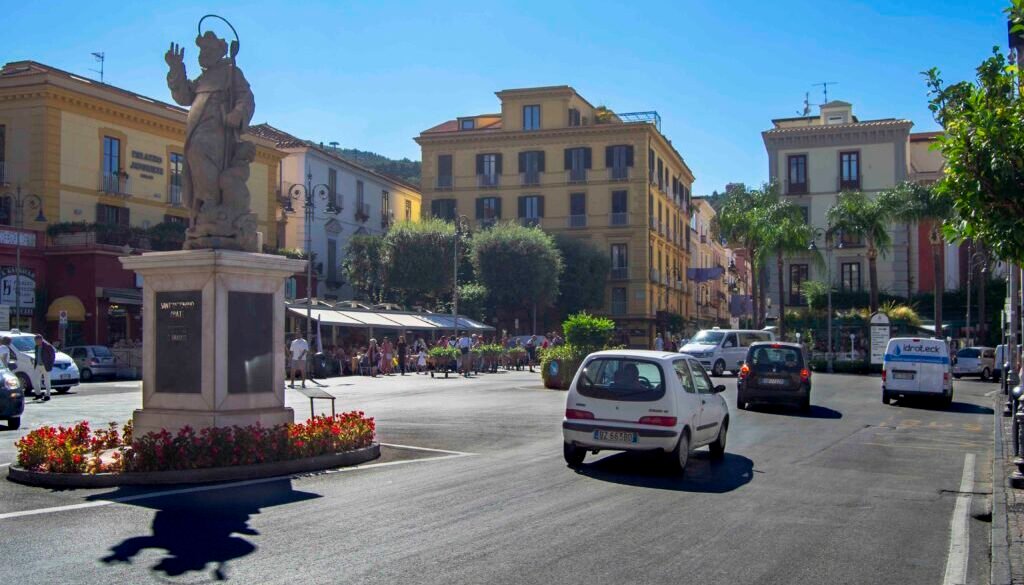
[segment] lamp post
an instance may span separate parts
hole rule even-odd
[[[468,218],[464,215],[456,215],[454,218],[454,229],[455,227],[454,240],[453,275],[453,301],[452,310],[454,334],[457,343],[459,330],[458,325],[458,279],[459,257],[458,246],[461,235],[469,231]]]
[[[983,252],[974,252],[968,259],[967,286],[965,325],[966,342],[969,347],[971,344],[971,331],[970,326],[972,275],[976,266],[981,264],[982,268],[982,277],[984,278],[987,272],[987,265],[984,264],[987,260],[987,255]]]
[[[808,247],[809,251],[813,252],[817,251],[816,241],[819,237],[823,237],[825,246],[827,270],[827,337],[828,339],[826,348],[827,370],[829,373],[833,373],[833,346],[832,323],[833,319],[832,298],[832,288],[833,288],[831,267],[832,265],[832,253],[833,249],[842,249],[842,241],[840,240],[837,244],[833,244],[834,239],[832,230],[825,230],[821,228],[813,228],[813,233],[811,241]]]
[[[312,184],[312,173],[307,172],[306,185],[295,183],[289,188],[284,209],[285,213],[295,213],[291,200],[302,201],[304,206],[305,245],[307,258],[307,274],[306,293],[307,314],[306,335],[312,336],[312,318],[311,314],[313,298],[312,289],[312,226],[315,214],[316,200],[318,199],[327,203],[325,211],[330,214],[336,214],[340,212],[340,208],[336,206],[333,195],[329,186],[325,184]],[[307,361],[311,352],[307,352]]]
[[[19,183],[14,192],[7,192],[2,196],[10,198],[12,204],[11,209],[13,216],[13,227],[20,229],[24,229],[24,209],[26,205],[39,211],[35,221],[42,224],[47,221],[43,211],[43,201],[37,194],[23,193]],[[22,237],[20,231],[15,233],[16,263],[14,284],[15,310],[15,318],[20,320],[21,298],[21,258],[20,254]]]

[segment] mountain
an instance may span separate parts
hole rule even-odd
[[[336,148],[336,152],[342,157],[369,168],[380,173],[400,179],[413,185],[419,186],[421,175],[421,161],[415,161],[405,158],[398,160],[392,159],[376,153],[352,148]]]

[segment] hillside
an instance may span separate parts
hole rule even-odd
[[[376,153],[352,148],[335,148],[340,156],[384,174],[397,178],[417,186],[420,184],[421,170],[421,163],[406,158],[395,160]]]

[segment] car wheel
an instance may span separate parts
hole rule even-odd
[[[886,405],[889,405],[891,401],[891,398],[888,392],[883,391],[882,396],[882,403]]]
[[[24,392],[26,396],[34,395],[33,387],[29,378],[26,374],[22,373],[17,373],[16,375],[20,382],[22,386]]]
[[[21,417],[11,417],[7,419],[7,428],[10,430],[16,430],[20,428],[21,421]]]
[[[981,381],[989,381],[991,374],[991,373],[988,367],[984,368],[980,376]]]
[[[677,445],[671,454],[672,459],[671,464],[676,471],[681,473],[685,471],[686,464],[687,464],[690,452],[690,436],[688,430],[684,430]]]
[[[564,442],[563,445],[563,455],[567,465],[571,468],[577,468],[582,465],[586,455],[586,450],[568,442]]]
[[[80,371],[80,377],[83,382],[87,382],[92,380],[93,375],[90,369],[86,368]]]
[[[738,392],[737,395],[737,409],[741,410],[745,410],[747,407],[747,402],[744,395]]]
[[[953,397],[951,392],[949,396],[944,396],[941,400],[941,405],[945,408],[950,408],[952,404],[953,400]]]
[[[725,361],[720,359],[714,363],[712,370],[712,375],[719,377],[723,375],[725,368]]]
[[[802,413],[806,414],[811,412],[811,404],[809,395],[803,398],[802,397],[799,407]]]
[[[726,448],[727,433],[728,425],[728,421],[727,419],[722,422],[718,436],[714,442],[709,445],[710,455],[715,459],[722,459],[724,456]]]

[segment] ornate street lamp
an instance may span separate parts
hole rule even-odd
[[[36,223],[45,223],[47,220],[43,212],[43,203],[41,198],[35,194],[23,193],[19,183],[14,192],[7,192],[2,196],[10,198],[12,204],[11,208],[13,215],[13,228],[24,229],[24,210],[26,206],[39,212],[35,219]],[[21,265],[20,256],[22,236],[20,231],[15,233],[16,261],[14,294],[15,298],[15,318],[20,320],[21,298]],[[32,321],[34,321],[34,306],[33,308]]]
[[[453,220],[455,229],[454,240],[453,281],[453,305],[452,312],[453,318],[454,334],[457,342],[459,329],[458,326],[458,279],[459,257],[458,248],[459,240],[464,234],[468,234],[470,230],[469,225],[469,219],[464,215],[456,215]]]
[[[826,230],[819,228],[813,228],[813,233],[812,238],[808,246],[808,250],[812,252],[817,251],[816,240],[820,237],[824,239],[826,255],[827,273],[827,336],[828,340],[826,348],[827,370],[829,373],[833,373],[833,347],[832,324],[833,319],[832,298],[832,253],[833,249],[841,249],[843,246],[841,240],[833,246],[834,236],[832,229]]]
[[[970,323],[972,276],[974,271],[977,266],[981,265],[981,278],[987,278],[988,266],[987,267],[988,256],[985,252],[977,251],[972,254],[968,259],[967,290],[965,324],[966,344],[971,346],[971,329]]]

